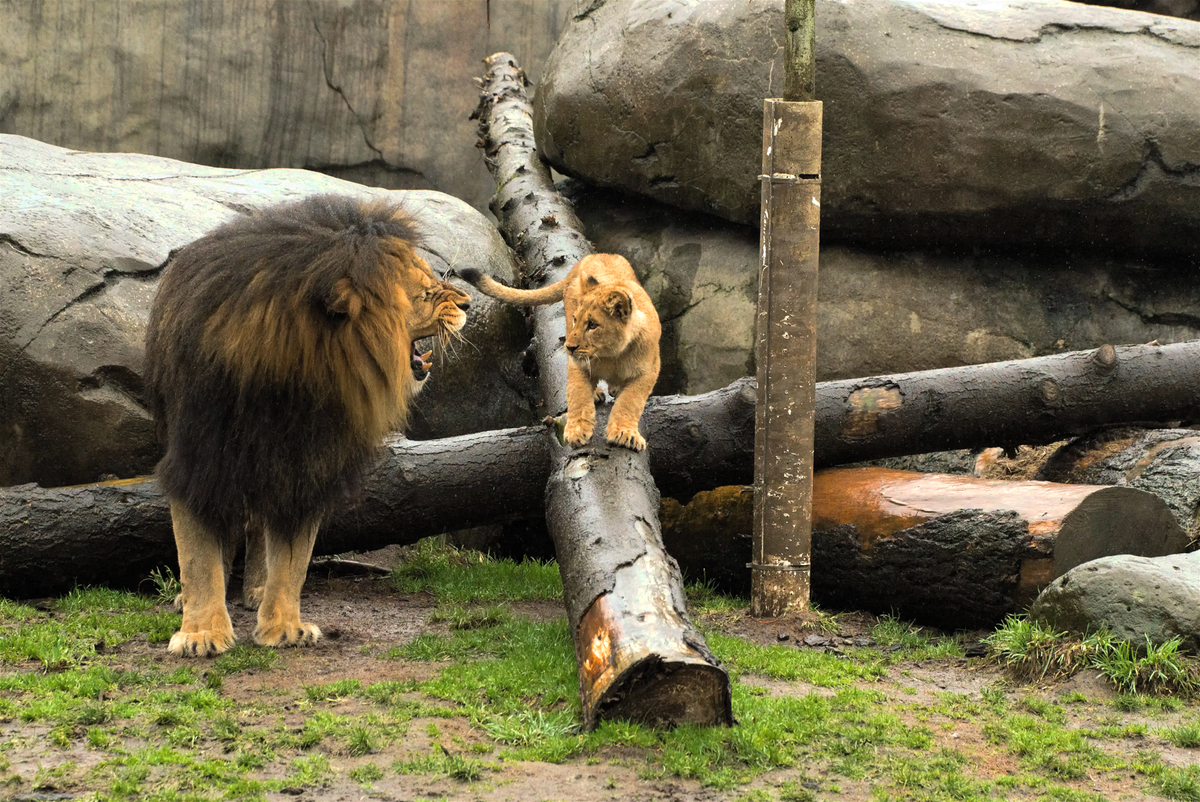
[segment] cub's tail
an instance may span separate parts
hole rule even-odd
[[[526,306],[534,306],[562,301],[566,278],[536,290],[521,290],[512,288],[498,282],[474,268],[466,268],[458,271],[459,276],[487,295],[512,304]]]

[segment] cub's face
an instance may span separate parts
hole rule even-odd
[[[574,316],[569,326],[565,344],[568,352],[572,358],[584,362],[594,358],[614,357],[620,355],[628,345],[628,332],[632,306],[631,296],[624,289],[600,286],[582,297],[574,310]]]
[[[438,279],[423,259],[413,253],[410,259],[405,260],[399,284],[412,306],[405,318],[410,338],[416,340],[436,335],[444,345],[454,333],[462,329],[467,319],[465,310],[470,307],[470,298],[466,293],[449,283]]]

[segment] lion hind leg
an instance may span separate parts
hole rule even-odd
[[[253,637],[256,643],[265,646],[311,645],[321,638],[321,630],[315,625],[301,620],[299,602],[319,525],[315,524],[306,527],[293,538],[282,536],[267,528],[264,533],[266,564],[266,579]]]
[[[172,501],[170,506],[180,568],[181,591],[179,598],[183,614],[181,629],[172,636],[168,646],[169,654],[185,657],[200,657],[216,655],[230,649],[236,641],[225,601],[226,575],[221,537],[204,526],[180,503]]]
[[[242,606],[251,610],[258,610],[262,603],[267,577],[267,561],[264,529],[260,522],[252,519],[246,524],[245,537],[245,551],[243,577]]]

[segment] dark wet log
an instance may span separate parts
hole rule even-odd
[[[570,626],[576,647],[585,727],[592,728],[602,719],[623,718],[671,726],[684,723],[732,724],[731,691],[728,677],[688,617],[679,568],[662,547],[658,516],[658,492],[651,476],[649,455],[606,445],[602,437],[607,414],[598,414],[593,443],[581,449],[567,449],[553,439],[546,495],[546,519],[559,561]],[[550,282],[563,278],[580,258],[593,250],[569,204],[557,193],[536,151],[525,77],[511,54],[490,55],[476,115],[480,121],[480,144],[499,189],[490,204],[505,237],[527,266],[527,279]],[[556,304],[534,308],[534,347],[543,401],[549,415],[560,415],[566,408],[566,357],[560,345],[565,333],[563,306]]]
[[[896,610],[901,616],[948,628],[990,626],[1029,603],[1045,585],[1074,566],[1098,557],[1124,553],[1154,556],[1182,551],[1188,539],[1163,501],[1150,493],[1128,488],[992,480],[871,468],[822,470],[814,476],[813,597],[820,604],[843,609]],[[743,488],[731,487],[698,494],[688,505],[664,514],[664,540],[673,547],[685,546],[697,521],[709,522],[702,532],[707,550],[736,565],[749,556],[750,500]]]
[[[313,553],[322,555],[371,550],[469,527],[541,515],[553,441],[540,426],[495,431],[427,441],[411,441],[399,436],[389,440],[356,505],[335,515],[323,528]],[[175,564],[175,548],[166,501],[154,480],[143,478],[67,488],[42,488],[32,484],[0,489],[0,596],[24,598],[65,593],[77,583],[135,587],[156,567]],[[655,481],[672,492],[687,496],[696,488],[744,481],[750,474],[754,397],[752,381],[743,380],[712,393],[690,397],[670,396],[650,399],[642,421]]]
[[[1031,445],[1051,442],[1118,423],[1180,421],[1196,414],[1195,388],[1200,386],[1200,341],[1170,345],[1104,346],[1093,351],[1070,352],[1046,357],[825,383],[817,387],[816,464],[826,466],[885,457],[976,447]]]
[[[1064,445],[1047,458],[1036,477],[1049,481],[1101,485],[1118,485],[1148,491],[1163,499],[1193,541],[1200,539],[1200,431],[1192,429],[1149,429],[1121,427],[1084,436]]]

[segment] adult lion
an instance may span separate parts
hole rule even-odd
[[[225,601],[227,567],[243,537],[262,544],[262,555],[248,554],[248,562],[266,556],[262,589],[248,587],[247,598],[260,603],[253,640],[267,646],[311,644],[321,637],[318,626],[300,620],[299,600],[319,523],[340,501],[355,493],[385,434],[405,421],[410,402],[429,366],[416,354],[415,340],[437,334],[444,340],[463,327],[470,297],[437,277],[413,249],[419,241],[412,222],[393,204],[325,195],[259,210],[226,223],[178,251],[165,269],[151,312],[146,345],[146,390],[165,453],[156,472],[169,499],[181,573],[183,619],[167,650],[178,656],[207,656],[225,651],[236,641]],[[255,566],[249,565],[247,584],[254,583]]]

